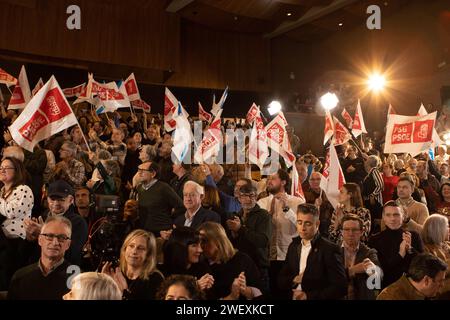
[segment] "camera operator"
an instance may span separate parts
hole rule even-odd
[[[30,246],[32,263],[37,260],[37,254],[38,249],[36,241],[41,231],[43,223],[49,216],[63,216],[68,219],[69,219],[72,224],[72,229],[71,244],[65,255],[65,259],[72,264],[80,265],[83,245],[86,241],[88,233],[88,228],[84,219],[75,212],[73,202],[74,204],[74,191],[71,185],[63,180],[57,180],[49,185],[47,201],[49,210],[41,215],[38,219],[34,218],[24,220],[24,225],[26,233],[26,238]]]

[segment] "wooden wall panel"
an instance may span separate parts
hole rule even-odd
[[[181,57],[182,64],[180,73],[176,73],[168,80],[167,85],[212,88],[223,88],[228,84],[231,89],[257,91],[268,91],[270,87],[270,41],[259,36],[215,31],[189,22],[184,22],[182,26]]]
[[[124,1],[112,1],[102,0],[98,1],[80,0],[38,0],[34,7],[14,5],[10,3],[0,2],[0,49],[53,57],[124,65],[163,70],[177,70],[179,66],[180,19],[175,15],[164,12],[165,1],[155,0],[148,0],[144,7],[134,0]],[[66,7],[72,4],[80,5],[82,30],[69,31],[66,27]]]

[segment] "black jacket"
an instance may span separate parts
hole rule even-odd
[[[307,265],[302,278],[302,291],[306,293],[308,300],[332,300],[341,299],[347,294],[347,278],[345,270],[341,248],[335,244],[325,239],[318,233],[311,242],[312,247],[307,259]],[[300,237],[296,237],[289,246],[286,258],[286,262],[281,271],[278,279],[279,287],[287,291],[292,295],[291,291],[294,287],[293,279],[299,274],[299,267],[301,250],[302,246]]]
[[[368,276],[366,273],[357,273],[353,278],[349,278],[349,281],[352,282],[354,291],[354,300],[375,300],[376,296],[374,290],[370,290],[367,286],[367,282]],[[361,263],[364,259],[369,258],[376,266],[380,266],[376,250],[368,247],[363,243],[360,242],[359,249],[356,254],[354,265]],[[348,268],[346,268],[346,272],[348,276]],[[344,252],[343,248],[340,249]]]
[[[218,213],[208,210],[202,207],[198,210],[198,211],[194,216],[191,226],[191,228],[196,229],[203,223],[209,221],[216,222],[220,224],[221,220],[221,219]],[[178,227],[184,226],[184,224],[186,220],[185,214],[181,214],[183,215],[180,215],[174,219],[174,224]]]
[[[236,237],[230,235],[230,238],[235,248],[249,255],[254,261],[259,268],[269,268],[269,258],[270,242],[272,235],[272,220],[267,211],[261,208],[256,204],[255,206],[248,214],[245,221],[243,219],[243,212],[242,210],[237,214],[241,220],[241,227],[238,232]]]

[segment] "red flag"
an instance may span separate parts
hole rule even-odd
[[[32,95],[35,96],[40,89],[44,86],[44,82],[43,82],[42,78],[39,78],[38,82],[37,83],[32,91]]]
[[[259,109],[256,105],[257,104],[253,103],[247,114],[246,119],[248,124],[251,125],[255,119],[258,113]]]
[[[15,78],[11,75],[7,73],[7,72],[0,68],[0,83],[6,84],[8,87],[17,84],[17,79]]]
[[[335,146],[331,143],[329,151],[327,154],[325,165],[324,167],[320,185],[322,190],[324,191],[328,199],[335,209],[337,207],[338,201],[339,191],[345,183],[344,175],[341,167],[339,161],[335,148]]]
[[[151,106],[144,101],[145,100],[139,99],[141,100],[136,100],[131,102],[134,108],[138,109],[142,109],[144,112],[149,113],[151,112]]]
[[[26,67],[22,66],[17,83],[12,94],[8,108],[9,109],[23,109],[32,98],[29,84],[25,68]]]
[[[304,192],[303,191],[301,182],[299,180],[299,176],[295,165],[293,165],[292,168],[292,180],[291,191],[291,195],[302,199],[305,200]]]
[[[137,82],[135,78],[134,73],[130,73],[132,74],[124,81],[126,92],[131,102],[134,101],[141,100],[141,99],[138,87]]]
[[[199,112],[199,116],[200,120],[205,121],[208,123],[211,121],[212,117],[212,115],[204,110],[200,102],[198,102]]]
[[[63,92],[66,97],[66,98],[75,97],[79,97],[82,93],[82,92],[86,93],[86,83],[84,83],[75,87],[63,89]]]
[[[329,111],[327,110],[325,114],[325,119],[324,138],[324,142],[323,144],[325,145],[329,139],[333,136],[334,132],[334,127],[333,120]]]
[[[360,100],[358,98],[358,102],[352,127],[352,133],[355,137],[355,138],[359,136],[359,135],[363,133],[367,133],[364,122],[361,108],[360,104]]]
[[[31,100],[23,111],[15,121],[9,128],[12,136],[16,143],[25,149],[32,152],[34,147],[38,142],[47,138],[67,128],[77,124],[77,120],[71,108],[53,75],[44,86]]]
[[[352,126],[353,120],[351,116],[347,111],[345,108],[344,108],[341,114],[346,123],[347,127],[348,128],[352,128]]]
[[[334,136],[332,142],[335,145],[340,145],[350,140],[351,139],[351,135],[347,129],[337,118],[333,116],[334,122]]]

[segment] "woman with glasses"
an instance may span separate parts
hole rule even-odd
[[[343,217],[349,214],[355,214],[363,220],[364,224],[364,230],[361,241],[366,242],[370,233],[371,227],[371,214],[369,210],[364,207],[359,186],[354,183],[346,183],[340,190],[338,198],[339,203],[332,215],[329,230],[329,239],[338,244],[342,242],[342,221]]]
[[[32,190],[25,183],[26,172],[22,162],[14,158],[7,157],[0,163],[0,181],[2,184],[0,191],[0,221],[1,225],[0,238],[0,290],[7,290],[10,279],[12,275],[21,265],[20,248],[25,238],[26,234],[23,223],[25,218],[30,218],[34,202]]]
[[[214,279],[214,284],[208,294],[213,299],[236,300],[242,298],[250,300],[261,296],[261,286],[259,273],[258,269],[252,259],[246,254],[236,250],[228,238],[224,229],[220,224],[213,222],[205,222],[198,229],[200,234],[203,252],[209,262],[212,275]]]
[[[114,268],[111,262],[106,262],[101,271],[111,276],[116,282],[123,294],[123,299],[128,300],[154,300],[157,292],[163,280],[163,276],[157,268],[156,251],[156,241],[153,234],[141,229],[137,229],[130,233],[126,238],[121,248],[119,266]]]

